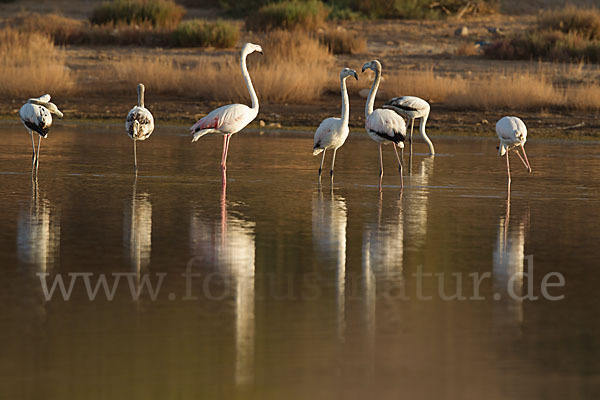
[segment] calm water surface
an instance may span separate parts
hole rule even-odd
[[[183,128],[164,128],[138,146],[139,178],[132,175],[132,144],[120,127],[56,127],[42,145],[39,179],[31,181],[30,139],[20,125],[1,128],[0,159],[0,322],[0,385],[3,399],[119,398],[160,399],[224,398],[291,399],[371,398],[536,399],[596,398],[600,392],[599,249],[600,227],[600,145],[548,142],[531,139],[527,145],[533,173],[529,176],[516,157],[512,159],[513,181],[510,205],[507,201],[505,162],[496,155],[495,140],[436,139],[436,158],[424,156],[426,146],[418,142],[402,194],[392,149],[385,149],[386,171],[382,195],[378,190],[378,147],[361,133],[353,133],[337,156],[335,184],[331,187],[327,174],[320,188],[315,178],[320,158],[311,156],[312,137],[306,134],[242,133],[231,140],[226,194],[221,189],[220,171],[221,139],[207,137],[192,145]],[[557,302],[542,298],[541,286],[545,275],[554,271],[563,275],[565,286],[549,288],[549,295],[565,297]],[[67,301],[57,285],[49,301],[45,297],[41,280],[50,288],[57,278],[63,278]],[[540,299],[510,300],[508,289],[522,295],[529,293]],[[108,295],[100,285],[93,301],[88,295],[100,279],[106,279]],[[446,299],[459,292],[466,300]],[[482,278],[477,294],[473,278]]]

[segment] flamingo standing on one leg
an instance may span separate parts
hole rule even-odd
[[[137,85],[138,105],[132,108],[128,113],[125,124],[125,128],[129,136],[133,140],[134,146],[134,169],[137,175],[137,161],[136,142],[146,140],[153,133],[154,127],[154,119],[151,113],[144,105],[144,98],[145,86],[141,83]]]
[[[399,165],[399,169],[401,180],[401,186],[403,186],[402,167],[402,161],[398,153],[396,146],[403,149],[406,138],[406,125],[404,119],[395,112],[387,109],[379,109],[373,110],[374,102],[381,78],[381,64],[377,59],[363,64],[362,73],[367,69],[372,69],[375,73],[375,78],[368,96],[365,108],[365,127],[369,137],[379,144],[380,166],[380,174],[379,187],[381,191],[383,171],[382,144],[394,143],[394,148]]]
[[[335,158],[337,150],[345,143],[349,133],[349,102],[346,84],[346,79],[350,76],[354,76],[357,81],[358,77],[356,71],[345,67],[340,74],[342,101],[342,107],[341,118],[337,118],[333,117],[323,120],[315,133],[314,137],[313,156],[323,152],[323,156],[321,162],[319,170],[319,179],[320,181],[325,154],[328,149],[333,149],[333,153],[330,176],[333,180]]]
[[[258,52],[262,54],[262,49],[260,45],[250,43],[246,43],[243,47],[241,53],[241,68],[252,102],[252,107],[242,104],[233,104],[222,106],[212,111],[193,125],[190,129],[193,136],[192,142],[196,141],[206,134],[213,133],[224,135],[223,150],[221,165],[223,173],[223,183],[225,186],[225,174],[228,149],[231,136],[244,128],[258,116],[259,107],[258,98],[252,84],[251,79],[246,66],[246,59],[248,55],[254,52]]]
[[[508,185],[510,190],[511,179],[509,160],[509,151],[514,150],[530,173],[532,170],[527,157],[524,147],[527,137],[527,130],[523,121],[517,117],[509,116],[505,116],[498,121],[496,125],[496,132],[500,140],[499,153],[500,157],[506,155],[507,170],[508,178]],[[524,158],[523,159],[518,151],[519,146],[522,149]]]
[[[422,137],[429,147],[430,153],[431,155],[435,155],[435,150],[432,142],[426,133],[425,127],[430,111],[430,106],[428,102],[418,97],[412,96],[404,96],[391,99],[384,104],[383,108],[392,109],[409,120],[411,125],[409,140],[409,147],[412,154],[412,139],[414,123],[415,119],[420,119],[419,128]]]
[[[51,97],[48,93],[40,97],[28,99],[26,103],[21,108],[19,112],[21,120],[29,132],[31,136],[33,152],[32,161],[32,165],[35,164],[36,171],[39,164],[39,155],[41,144],[41,139],[46,138],[52,123],[52,113],[62,119],[63,113],[59,110],[55,104],[50,102]],[[34,142],[33,131],[39,134],[37,153]]]

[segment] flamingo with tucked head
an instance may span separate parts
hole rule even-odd
[[[334,167],[336,152],[345,142],[349,133],[349,102],[346,84],[346,79],[351,76],[358,80],[357,72],[348,68],[344,68],[340,73],[342,100],[342,105],[341,118],[337,118],[333,117],[323,120],[315,133],[314,137],[313,156],[323,152],[323,156],[321,162],[319,170],[319,180],[321,177],[321,173],[325,156],[327,150],[332,149],[333,151],[332,163],[330,173],[331,179],[333,179]]]
[[[499,153],[500,157],[506,155],[506,159],[509,188],[511,181],[509,159],[509,153],[512,149],[515,151],[530,174],[532,170],[526,155],[524,147],[527,137],[527,129],[523,121],[517,117],[511,116],[505,116],[498,121],[496,125],[496,132],[500,140]],[[519,146],[522,149],[524,157],[523,159],[518,151]]]
[[[137,87],[138,101],[138,105],[132,108],[129,112],[126,119],[125,128],[129,136],[134,141],[134,169],[137,174],[137,161],[136,142],[146,140],[153,133],[154,127],[154,119],[152,114],[144,105],[144,98],[145,86],[140,82]]]
[[[258,98],[249,75],[246,64],[246,59],[248,55],[254,52],[258,52],[262,54],[262,49],[260,45],[250,43],[246,43],[243,47],[241,53],[241,67],[243,76],[252,101],[251,108],[244,104],[231,104],[219,107],[195,123],[190,129],[193,136],[192,142],[196,141],[207,134],[219,134],[224,135],[223,148],[221,167],[225,175],[228,149],[231,136],[244,128],[257,117],[259,109]]]
[[[20,119],[28,130],[31,136],[33,152],[32,163],[35,164],[36,170],[39,164],[39,155],[41,144],[41,139],[46,138],[53,121],[52,114],[54,114],[61,118],[63,117],[63,113],[59,110],[55,104],[50,102],[51,98],[50,94],[46,94],[37,98],[29,98],[19,111]],[[39,133],[37,153],[34,142],[33,131]]]
[[[415,119],[420,119],[419,128],[420,133],[430,150],[430,155],[435,155],[435,150],[432,142],[426,133],[425,128],[430,111],[430,106],[428,102],[418,97],[412,96],[404,96],[400,97],[396,97],[389,100],[384,104],[383,108],[393,110],[405,117],[410,121],[411,127],[409,139],[410,149],[412,153],[412,139],[414,123]]]
[[[365,127],[369,137],[379,144],[380,166],[380,173],[379,188],[381,189],[383,170],[382,145],[386,144],[393,143],[395,152],[399,165],[399,169],[401,180],[401,184],[403,187],[402,166],[402,160],[397,151],[397,147],[404,148],[404,142],[406,139],[406,125],[404,119],[394,111],[387,109],[373,109],[376,95],[381,79],[381,64],[377,59],[364,64],[362,68],[362,73],[369,68],[375,72],[375,78],[368,96],[365,108]]]

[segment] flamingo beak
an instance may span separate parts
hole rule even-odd
[[[352,74],[358,82],[359,79],[357,73],[354,71],[352,71]]]

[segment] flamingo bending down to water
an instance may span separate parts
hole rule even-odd
[[[154,127],[154,119],[151,113],[144,105],[144,98],[145,86],[140,82],[137,87],[138,101],[138,105],[132,108],[128,113],[125,124],[125,128],[129,136],[133,140],[134,146],[134,169],[137,173],[137,165],[136,142],[146,140],[153,133]]]
[[[36,165],[36,169],[39,164],[39,153],[41,145],[41,139],[46,138],[52,123],[52,114],[54,114],[61,118],[63,117],[63,113],[59,110],[55,104],[50,102],[51,97],[48,93],[40,97],[28,99],[26,103],[21,108],[19,112],[21,120],[29,132],[31,136],[33,152],[32,161]],[[37,153],[36,151],[34,142],[33,131],[37,132],[39,135]]]
[[[509,159],[509,151],[514,150],[530,173],[532,171],[524,149],[524,147],[527,137],[527,130],[523,121],[517,117],[509,116],[505,116],[498,121],[496,125],[496,132],[500,140],[499,153],[500,157],[506,155],[508,180],[509,186],[511,181]],[[518,151],[519,146],[523,150],[524,159]]]
[[[241,53],[241,68],[252,102],[252,107],[242,104],[233,104],[222,106],[212,111],[193,125],[190,129],[193,136],[192,142],[196,141],[206,134],[213,133],[224,135],[223,150],[221,166],[224,173],[226,170],[226,163],[230,137],[244,128],[257,117],[259,109],[258,99],[249,75],[246,64],[246,59],[248,55],[254,52],[263,53],[260,45],[250,43],[246,43],[243,47]]]
[[[337,149],[341,147],[345,142],[349,133],[349,102],[346,84],[346,79],[350,76],[354,76],[357,81],[358,77],[356,71],[345,67],[340,74],[342,101],[342,107],[341,118],[337,118],[333,117],[323,120],[315,133],[314,137],[313,156],[323,152],[323,156],[321,162],[319,170],[319,178],[320,180],[325,155],[327,150],[332,149],[333,153],[330,175],[333,179],[335,158]]]
[[[377,59],[364,64],[362,68],[362,73],[367,69],[372,69],[375,73],[375,78],[368,96],[365,108],[365,127],[369,137],[379,144],[380,166],[380,177],[379,186],[381,190],[383,171],[382,144],[393,143],[397,159],[399,163],[399,169],[401,180],[401,184],[403,187],[402,166],[402,161],[398,153],[396,146],[403,149],[406,138],[406,125],[404,119],[394,111],[387,109],[379,109],[373,110],[374,102],[381,78],[381,64]]]
[[[383,108],[388,109],[392,109],[409,120],[411,126],[409,139],[410,149],[412,152],[412,139],[414,123],[415,119],[420,119],[419,128],[422,137],[429,147],[430,153],[431,155],[435,155],[435,150],[432,142],[426,133],[425,127],[430,111],[430,106],[428,102],[418,97],[412,96],[403,96],[401,97],[396,97],[389,100],[384,104]]]

